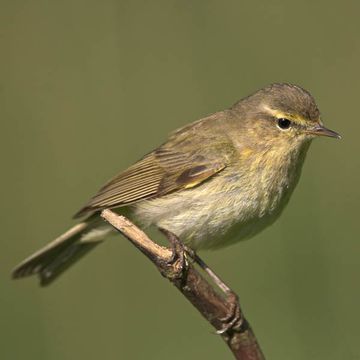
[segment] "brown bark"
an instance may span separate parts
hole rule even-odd
[[[225,297],[218,293],[210,283],[204,278],[190,261],[187,261],[186,255],[183,263],[179,257],[176,261],[171,261],[173,258],[173,250],[159,245],[154,242],[141,230],[126,218],[109,210],[103,210],[101,216],[110,224],[127,238],[152,261],[164,277],[171,281],[213,327],[217,330],[223,329],[226,324],[225,318],[228,316],[231,304]],[[241,311],[241,321],[235,324],[229,329],[220,335],[226,343],[234,355],[235,359],[242,360],[266,360],[261,350],[254,334],[248,322]]]

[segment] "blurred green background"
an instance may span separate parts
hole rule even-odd
[[[133,162],[162,142],[170,131],[202,116],[229,106],[240,98],[271,82],[287,81],[299,84],[312,92],[319,104],[325,124],[343,135],[343,140],[320,139],[315,141],[308,155],[300,183],[286,211],[277,223],[254,239],[220,251],[202,253],[202,257],[240,294],[242,304],[268,359],[287,360],[360,359],[359,338],[359,188],[360,184],[359,141],[360,124],[358,115],[360,46],[359,3],[354,1],[191,1],[96,1],[0,0],[0,85],[2,229],[0,312],[0,358],[61,360],[84,359],[223,359],[232,357],[226,347],[209,326],[176,290],[159,276],[155,268],[121,236],[113,237],[48,288],[40,289],[34,279],[15,282],[10,280],[10,270],[20,260],[71,226],[71,217],[107,179]]]

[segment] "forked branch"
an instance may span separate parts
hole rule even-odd
[[[224,328],[224,322],[229,313],[230,304],[225,297],[220,295],[213,287],[198,271],[191,262],[187,261],[180,263],[180,261],[172,261],[174,252],[170,249],[159,245],[154,242],[141,230],[126,218],[109,210],[103,210],[101,216],[110,224],[127,238],[142,252],[151,260],[163,276],[170,280],[216,330],[220,330]],[[241,326],[234,326],[228,329],[221,336],[232,352],[235,358],[239,360],[265,360],[264,356],[259,346],[255,336],[248,322],[242,314]]]

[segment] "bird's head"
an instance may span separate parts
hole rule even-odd
[[[340,139],[340,135],[324,126],[320,117],[320,112],[313,98],[310,93],[298,86],[284,83],[276,83],[262,89],[235,104],[231,109],[246,116],[241,116],[244,120],[247,128],[259,144],[263,144],[267,146],[290,146],[291,148],[298,147],[312,139],[318,136],[326,136]]]

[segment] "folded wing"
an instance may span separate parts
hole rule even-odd
[[[221,171],[227,166],[227,160],[228,156],[223,156],[221,150],[207,147],[207,143],[215,144],[208,137],[197,134],[193,135],[192,142],[188,141],[187,132],[181,133],[178,132],[174,137],[170,138],[168,142],[146,156],[123,172],[112,179],[102,187],[99,191],[74,217],[84,216],[106,208],[113,208],[128,205],[143,200],[165,195],[175,191],[184,190],[198,185],[214,176]],[[222,149],[221,142],[221,136],[217,134],[216,143],[219,149]],[[226,146],[229,147],[229,142],[225,141]],[[196,141],[195,145],[193,140],[195,135]],[[225,154],[229,155],[228,148]]]

